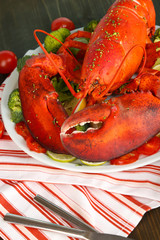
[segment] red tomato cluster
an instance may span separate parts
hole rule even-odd
[[[160,138],[157,136],[155,136],[147,142],[135,150],[127,154],[115,159],[114,159],[109,162],[113,165],[120,165],[129,164],[134,162],[138,160],[140,154],[142,154],[148,156],[154,154],[158,152],[160,148]]]
[[[160,138],[157,136],[154,137],[147,142],[143,145],[138,148],[137,151],[139,154],[147,155],[147,156],[157,153],[160,148]]]
[[[4,125],[2,121],[0,119],[0,138],[2,138],[4,131]]]
[[[59,18],[58,18],[52,21],[51,26],[51,31],[54,31],[59,29],[60,28],[66,28],[71,31],[72,30],[76,29],[75,28],[75,26],[73,22],[69,19],[65,17],[61,17]]]
[[[35,141],[30,134],[28,129],[23,121],[22,122],[16,123],[15,128],[16,132],[23,137],[26,141],[26,143],[28,147],[31,151],[34,151],[40,153],[45,153],[46,151],[46,149],[41,146],[40,145],[40,144]]]
[[[138,160],[139,156],[139,153],[135,151],[133,151],[129,153],[118,158],[114,159],[113,159],[110,161],[111,165],[120,165],[129,164],[134,162]]]
[[[12,72],[15,68],[17,65],[17,59],[16,55],[13,52],[6,50],[2,51],[0,51],[0,74],[8,74]]]

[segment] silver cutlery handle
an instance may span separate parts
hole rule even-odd
[[[46,222],[44,221],[31,218],[18,215],[14,214],[7,213],[4,217],[4,220],[12,223],[25,225],[25,226],[37,228],[48,230],[52,230],[55,232],[61,233],[66,235],[68,236],[75,237],[88,240],[88,236],[87,238],[88,233],[87,232],[83,230],[75,229],[69,227],[63,226],[56,224],[54,224],[50,222]]]
[[[77,226],[81,229],[88,231],[94,232],[98,232],[95,229],[86,223],[74,216],[68,212],[56,205],[50,201],[39,195],[37,195],[34,197],[34,201],[35,200],[42,205],[46,207],[55,213],[56,213],[60,216]]]

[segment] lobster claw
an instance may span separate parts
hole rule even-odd
[[[61,130],[61,139],[64,146],[69,152],[78,158],[93,162],[106,161],[116,158],[129,152],[138,147],[160,131],[160,127],[159,123],[160,119],[160,101],[149,92],[139,92],[135,93],[127,94],[116,98],[113,98],[108,101],[88,107],[70,116],[63,124]],[[85,123],[89,125],[85,132],[83,132],[76,130],[76,125],[85,125]]]
[[[49,78],[47,73],[38,66],[33,66],[35,58],[31,58],[27,63],[28,65],[24,66],[20,73],[19,78],[19,85],[20,95],[24,120],[33,138],[41,145],[48,150],[58,153],[67,153],[62,144],[60,138],[60,134],[61,126],[64,121],[68,116],[68,115],[63,108],[61,104],[57,99],[58,95],[55,90]]]

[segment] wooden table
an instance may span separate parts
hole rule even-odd
[[[77,28],[86,25],[90,20],[95,19],[99,19],[105,14],[107,9],[115,1],[113,0],[49,0],[0,0],[0,50],[11,50],[16,54],[18,58],[23,56],[25,52],[29,49],[34,49],[38,46],[33,36],[33,30],[37,28],[50,32],[50,27],[52,20],[58,17],[63,16],[70,18],[75,24]],[[156,240],[160,239],[160,207],[145,214],[140,223],[129,236],[137,240]],[[156,12],[156,24],[160,25],[160,0],[152,0],[155,6]],[[5,76],[0,75],[0,83],[4,80]]]

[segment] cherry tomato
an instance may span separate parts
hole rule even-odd
[[[34,151],[38,153],[46,153],[46,149],[44,148],[31,137],[28,137],[26,141],[28,148],[32,151]]]
[[[15,128],[16,132],[23,137],[26,141],[26,143],[28,147],[31,151],[34,151],[40,153],[45,153],[46,151],[46,149],[40,146],[40,144],[35,141],[32,137],[26,125],[25,126],[25,122],[21,121],[23,122],[16,123]]]
[[[4,125],[2,121],[0,119],[0,138],[2,138],[4,131]]]
[[[113,165],[120,165],[129,164],[134,162],[138,160],[139,156],[139,153],[137,151],[133,151],[129,153],[118,158],[112,160],[109,162]]]
[[[75,26],[73,22],[69,19],[65,17],[61,17],[59,18],[58,18],[52,21],[51,26],[51,31],[54,31],[59,29],[60,28],[66,28],[71,31],[72,30],[76,29],[75,28]]]
[[[16,123],[15,128],[16,132],[20,135],[26,140],[27,138],[31,136],[28,129],[23,121],[22,122]]]
[[[139,147],[137,150],[139,154],[143,154],[148,156],[157,153],[160,148],[160,138],[157,136],[155,136],[146,143]]]
[[[5,50],[4,51],[0,51],[0,74],[7,74],[12,72],[17,65],[17,59],[16,55],[13,52]]]

